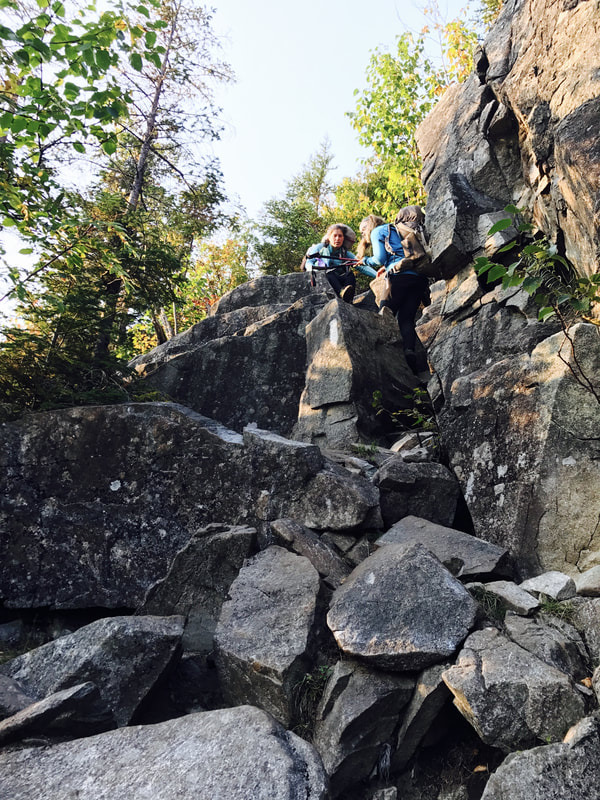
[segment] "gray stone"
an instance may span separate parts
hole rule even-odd
[[[42,700],[33,703],[12,716],[0,722],[0,745],[34,735],[58,733],[76,738],[99,733],[116,727],[115,719],[104,703],[96,686],[92,683],[88,682],[52,694]]]
[[[282,276],[261,276],[231,290],[224,295],[211,306],[210,316],[221,316],[237,310],[244,310],[250,307],[258,307],[268,305],[291,305],[303,298],[322,294],[332,296],[333,292],[327,280],[323,275],[317,274],[317,286],[315,291],[310,285],[309,276],[305,273],[292,273]],[[318,298],[321,303],[327,302],[328,296]]]
[[[144,615],[183,615],[186,620],[182,643],[186,652],[207,653],[213,649],[213,640],[222,605],[228,595],[229,589],[245,560],[252,554],[256,538],[256,529],[243,526],[228,526],[212,524],[194,534],[188,543],[176,555],[165,578],[151,587],[138,613]]]
[[[264,709],[285,725],[289,727],[294,718],[294,689],[309,669],[310,661],[309,650],[314,632],[316,602],[319,589],[319,575],[308,559],[294,554],[278,546],[271,546],[247,562],[230,588],[230,599],[224,603],[215,636],[215,652],[222,689],[225,697],[231,705],[252,704]]]
[[[325,298],[319,294],[302,297],[293,304],[247,327],[243,332],[211,340],[162,362],[158,362],[152,372],[147,364],[144,385],[150,389],[162,392],[170,398],[239,432],[251,423],[283,435],[290,435],[298,417],[298,405],[305,382],[306,360],[305,326],[321,310]]]
[[[569,731],[563,743],[552,744],[509,755],[503,763],[490,778],[482,796],[482,800],[554,800],[600,800],[600,788],[599,758],[600,750],[600,723],[596,715],[584,719]]]
[[[441,525],[452,525],[455,516],[460,489],[455,477],[446,467],[438,463],[407,463],[399,454],[387,460],[375,475],[374,482],[379,488],[381,496],[381,510],[385,527],[389,527],[402,518],[410,515],[419,516]]]
[[[575,576],[575,585],[577,594],[582,596],[595,597],[600,596],[600,566],[595,566]]]
[[[592,678],[592,686],[598,702],[600,703],[600,667],[597,667],[594,671]]]
[[[138,608],[152,583],[164,578],[175,555],[199,531],[214,522],[260,528],[281,517],[292,517],[317,531],[380,528],[379,493],[370,481],[324,460],[316,446],[295,442],[258,429],[247,429],[243,436],[183,407],[168,403],[138,403],[109,406],[77,408],[38,414],[1,426],[0,480],[0,595],[6,608]]]
[[[461,584],[420,544],[406,545],[389,545],[378,550],[359,565],[333,596],[327,621],[341,650],[381,669],[398,670],[418,670],[443,660],[454,653],[469,631],[475,619],[476,604]]]
[[[457,577],[478,576],[494,573],[508,577],[511,573],[511,568],[508,551],[463,532],[410,515],[397,522],[382,536],[376,542],[377,547],[393,543],[400,544],[412,542],[420,542],[438,558],[451,573]]]
[[[167,617],[116,617],[100,620],[18,657],[0,666],[0,672],[13,678],[28,692],[41,699],[49,695],[82,683],[92,682],[99,688],[101,696],[120,726],[127,725],[145,697],[166,670],[181,640],[184,620],[181,616]]]
[[[559,741],[570,726],[585,715],[585,702],[569,678],[561,671],[545,663],[492,628],[473,632],[467,639],[455,665],[443,672],[443,679],[454,696],[454,704],[474,728],[484,742],[507,752],[532,746],[537,741]]]
[[[592,598],[576,597],[568,601],[573,613],[570,616],[570,621],[582,637],[584,641],[594,667],[600,665],[600,598]]]
[[[512,640],[547,663],[562,671],[576,681],[581,680],[589,675],[589,660],[583,640],[575,628],[565,621],[549,615],[532,619],[509,613],[504,620],[506,631]]]
[[[448,702],[451,696],[450,692],[442,679],[442,673],[448,668],[449,664],[439,664],[429,668],[419,675],[411,701],[403,716],[403,720],[396,739],[396,746],[392,754],[391,764],[393,772],[402,770],[418,749],[421,742],[427,735],[442,709]]]
[[[0,721],[17,713],[33,703],[36,698],[30,694],[25,693],[22,687],[14,680],[8,676],[0,673]]]
[[[484,584],[485,591],[495,595],[506,609],[510,610],[518,614],[527,615],[532,613],[540,607],[539,603],[531,594],[510,581],[492,581]]]
[[[330,777],[332,797],[343,797],[348,790],[377,771],[378,763],[385,745],[389,746],[393,731],[397,727],[401,711],[408,702],[414,687],[414,679],[396,674],[374,671],[350,661],[344,661],[337,664],[330,677],[318,710],[313,743],[322,756],[324,765]]]
[[[187,800],[193,798],[206,798],[212,800],[325,800],[327,793],[327,779],[319,756],[311,745],[284,729],[267,714],[255,708],[242,707],[189,715],[155,725],[131,727],[48,748],[28,748],[13,752],[0,753],[0,796],[18,800],[71,800],[75,795],[80,800],[115,800],[119,798],[152,798],[156,800]]]
[[[550,571],[529,579],[521,583],[520,587],[530,593],[538,596],[543,595],[560,601],[568,599],[574,596],[576,592],[575,583],[573,579],[563,573],[556,571]]]
[[[307,361],[306,380],[298,412],[298,421],[293,433],[296,438],[330,448],[348,449],[356,441],[370,442],[394,430],[395,422],[391,414],[375,414],[373,407],[373,392],[381,392],[381,406],[390,412],[408,408],[412,404],[408,398],[419,383],[405,362],[398,326],[375,314],[367,313],[336,298],[329,303],[307,326]]]
[[[280,542],[291,549],[299,555],[307,557],[312,564],[330,587],[334,589],[344,581],[351,569],[337,553],[313,531],[290,519],[284,519],[271,522],[271,530]]]

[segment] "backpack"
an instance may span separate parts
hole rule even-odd
[[[394,273],[401,273],[409,270],[429,278],[439,278],[439,270],[434,266],[424,233],[421,227],[414,229],[399,222],[393,224],[400,239],[404,253],[404,257],[392,267]],[[392,224],[390,224],[385,241],[385,248],[387,252],[393,254],[394,252],[390,244],[390,239]]]

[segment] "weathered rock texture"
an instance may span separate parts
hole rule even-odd
[[[336,530],[380,525],[378,491],[369,481],[325,460],[316,446],[291,441],[257,429],[248,429],[242,436],[181,406],[165,403],[80,408],[44,413],[2,427],[0,514],[0,596],[8,607],[106,608],[138,607],[152,584],[165,576],[172,558],[195,535],[212,522],[260,526],[280,517],[291,516],[312,528]]]
[[[424,179],[428,193],[427,225],[434,257],[448,280],[426,313],[419,331],[436,374],[435,393],[443,441],[466,498],[478,536],[508,547],[520,560],[523,577],[554,568],[572,575],[599,563],[599,463],[598,459],[600,338],[596,327],[581,325],[571,330],[572,345],[552,324],[536,323],[537,310],[522,292],[481,289],[469,262],[477,255],[493,255],[514,233],[510,229],[489,239],[487,233],[493,222],[505,216],[508,202],[532,210],[534,223],[583,276],[598,272],[600,245],[600,146],[595,132],[600,112],[596,55],[600,13],[594,3],[551,0],[507,0],[476,59],[476,70],[464,85],[451,88],[418,130],[418,142],[424,161]],[[571,370],[595,384],[596,397],[576,382]]]
[[[398,670],[418,670],[445,659],[454,653],[474,623],[476,604],[461,584],[421,544],[399,545],[390,544],[380,549],[360,564],[333,596],[327,621],[342,651],[383,669]]]
[[[133,727],[43,749],[33,747],[10,753],[0,754],[0,796],[17,800],[68,800],[75,796],[83,800],[108,800],[151,797],[155,800],[181,800],[194,797],[216,800],[299,800],[326,800],[327,780],[320,758],[311,745],[283,728],[264,712],[249,706],[190,715],[157,725]]]
[[[449,276],[455,273],[486,245],[487,232],[509,202],[533,209],[535,222],[555,240],[564,241],[567,256],[584,275],[597,272],[600,247],[598,205],[600,182],[600,146],[595,131],[600,110],[596,70],[600,16],[595,3],[552,0],[506,0],[498,20],[484,42],[473,73],[464,85],[451,88],[418,130],[418,144],[424,160],[424,178],[428,196],[428,228],[434,255]]]
[[[228,702],[232,705],[253,704],[266,710],[285,725],[290,726],[294,718],[294,689],[300,683],[310,664],[309,651],[314,636],[315,614],[319,583],[318,573],[307,558],[295,555],[278,546],[271,546],[257,555],[244,566],[230,590],[231,598],[223,606],[215,637],[215,645],[218,669]]]

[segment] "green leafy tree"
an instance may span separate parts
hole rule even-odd
[[[299,173],[288,182],[283,198],[273,198],[265,203],[262,217],[258,224],[258,237],[255,248],[263,273],[273,275],[284,274],[297,270],[308,247],[320,239],[332,216],[333,192],[334,186],[329,180],[333,159],[329,143],[326,139]]]
[[[17,25],[3,25],[0,56],[9,73],[0,97],[2,135],[0,149],[6,179],[0,186],[0,212],[27,245],[23,250],[38,257],[34,266],[24,274],[13,265],[6,265],[21,305],[17,308],[20,323],[3,331],[0,397],[6,407],[41,408],[53,403],[84,402],[91,384],[77,377],[85,374],[104,387],[116,385],[119,349],[127,339],[127,328],[137,316],[177,299],[174,291],[183,278],[195,237],[212,229],[220,218],[217,207],[223,198],[218,170],[211,164],[201,170],[191,170],[183,135],[185,124],[177,125],[176,109],[184,115],[184,107],[168,101],[169,80],[192,83],[190,60],[172,25],[190,19],[168,3],[136,6],[137,20],[112,12],[94,17],[93,7],[69,22],[61,4],[37,0],[43,10]],[[99,146],[112,160],[89,199],[67,188],[61,168],[65,152],[88,155]],[[18,6],[13,0],[0,0],[8,11],[16,13]],[[200,116],[211,117],[208,94]],[[140,95],[151,98],[150,107],[144,110]],[[140,76],[138,82],[125,80],[131,71]],[[206,82],[210,83],[210,64],[206,64]],[[147,123],[137,130],[141,118]]]

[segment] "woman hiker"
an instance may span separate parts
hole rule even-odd
[[[380,304],[380,314],[391,313],[396,317],[400,329],[406,361],[413,372],[417,372],[417,362],[415,352],[416,339],[415,318],[420,303],[430,301],[428,278],[416,269],[414,253],[405,252],[400,235],[395,226],[398,224],[411,229],[417,239],[424,220],[424,215],[420,206],[409,206],[399,211],[393,224],[385,223],[381,217],[370,215],[363,220],[360,225],[361,240],[358,249],[358,266],[378,267],[377,275],[386,274],[389,289]],[[373,255],[368,257],[364,254],[371,245]]]
[[[356,279],[350,266],[357,266],[360,272],[374,278],[377,272],[371,267],[356,263],[356,257],[349,249],[354,243],[356,239],[354,232],[348,226],[340,224],[329,225],[321,243],[311,246],[306,255],[308,264],[315,266],[320,258],[325,267],[325,274],[335,293],[345,301],[351,303],[354,297],[356,285]]]

